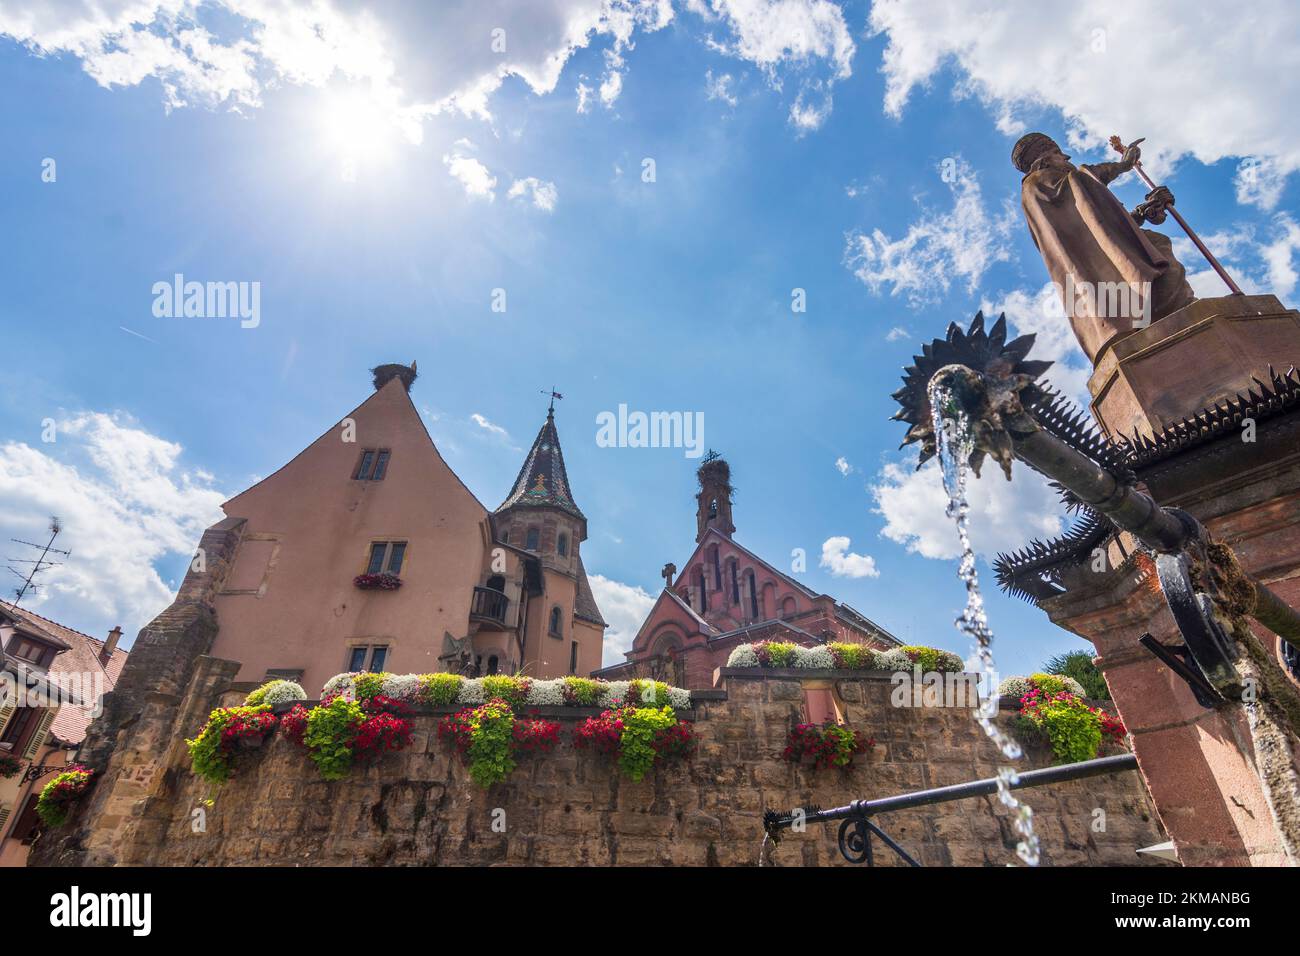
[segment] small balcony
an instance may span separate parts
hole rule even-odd
[[[471,619],[495,624],[501,626],[505,626],[507,614],[509,607],[509,600],[503,592],[489,588],[476,586],[474,590],[470,613]]]

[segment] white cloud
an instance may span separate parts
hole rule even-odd
[[[855,470],[853,467],[842,455],[835,460],[835,466],[842,476],[847,476]]]
[[[553,212],[558,200],[558,192],[554,183],[540,180],[535,177],[527,177],[523,179],[514,180],[507,193],[508,198],[519,199],[530,202],[536,208],[546,212]]]
[[[626,652],[630,649],[636,634],[647,617],[656,599],[642,588],[612,580],[598,574],[590,574],[589,579],[596,602],[603,617],[609,626],[605,632],[602,665],[607,666],[624,661]]]
[[[904,328],[899,326],[895,326],[890,329],[886,336],[887,342],[894,342],[902,339],[906,339],[911,337],[910,333]]]
[[[712,70],[707,70],[706,75],[706,94],[708,99],[720,101],[733,108],[737,106],[738,99],[733,90],[734,77],[729,73],[723,73],[715,76]]]
[[[479,427],[491,433],[508,439],[509,435],[506,429],[492,422],[479,413],[472,413],[470,417],[473,422]]]
[[[980,480],[969,475],[968,489],[971,541],[976,552],[986,556],[1019,548],[1033,538],[1049,537],[1061,533],[1063,505],[1042,476],[1017,462],[1012,483],[1005,480],[995,463],[988,463]],[[883,536],[926,558],[951,559],[960,555],[955,525],[946,514],[948,499],[937,462],[933,460],[917,472],[914,457],[904,462],[886,464],[872,490],[877,510],[886,520]]]
[[[856,49],[840,7],[828,0],[711,0],[712,14],[732,27],[733,39],[713,42],[713,46],[720,51],[755,64],[770,75],[774,75],[777,67],[788,64],[810,65],[819,60],[830,61],[835,79],[847,79],[851,74],[851,63]]]
[[[946,293],[955,279],[965,279],[968,291],[974,292],[985,272],[995,263],[1011,259],[1008,243],[1018,213],[1007,203],[999,214],[986,209],[977,177],[966,162],[956,158],[948,184],[953,199],[952,211],[945,213],[925,209],[901,239],[893,239],[877,227],[869,235],[858,230],[848,235],[844,257],[846,266],[876,294],[888,284],[892,295],[906,294],[915,308],[936,301],[941,293]]]
[[[1265,211],[1270,211],[1275,208],[1285,187],[1287,173],[1280,167],[1276,160],[1270,158],[1248,157],[1238,165],[1234,180],[1237,201],[1244,205],[1254,205]]]
[[[1293,68],[1300,55],[1300,7],[1290,0],[1263,0],[1227,11],[1217,0],[1150,0],[1139,5],[1127,0],[973,0],[955,5],[948,0],[875,0],[869,16],[869,31],[888,38],[881,67],[886,79],[884,106],[890,115],[900,116],[915,88],[927,86],[950,67],[957,76],[953,96],[976,96],[996,114],[998,128],[1016,136],[1046,108],[1058,110],[1064,117],[1072,148],[1104,148],[1109,135],[1148,138],[1143,148],[1153,170],[1185,154],[1209,165],[1227,156],[1272,158],[1280,175],[1300,168],[1300,126],[1277,118],[1291,115],[1300,96],[1300,71]]]
[[[490,202],[494,201],[497,181],[485,165],[475,158],[464,155],[464,149],[468,144],[459,140],[450,154],[444,155],[443,160],[451,176],[461,183],[467,196],[471,198],[485,199]]]
[[[828,569],[833,576],[850,578],[879,577],[874,558],[848,551],[850,544],[850,538],[846,536],[834,536],[823,542],[820,567]]]
[[[687,4],[689,8],[709,22],[729,26],[733,36],[721,39],[710,37],[707,43],[720,53],[753,63],[765,74],[771,87],[780,90],[784,85],[784,73],[793,73],[798,78],[798,92],[789,112],[789,120],[800,134],[820,128],[832,111],[832,84],[850,77],[856,48],[840,6],[825,0],[712,0],[707,9],[703,2]]]
[[[0,446],[0,527],[5,535],[34,541],[43,536],[49,515],[58,515],[64,527],[56,546],[73,553],[43,577],[46,584],[36,598],[24,597],[25,606],[74,628],[100,635],[117,623],[131,636],[171,602],[173,594],[156,569],[154,563],[170,555],[190,555],[205,528],[224,516],[219,507],[227,495],[213,487],[211,474],[181,465],[182,447],[152,434],[119,414],[81,413],[57,423],[57,442],[42,448],[12,441]]]
[[[451,111],[491,121],[491,97],[513,77],[538,96],[552,94],[573,54],[593,44],[603,44],[600,76],[578,84],[578,110],[584,113],[596,98],[608,109],[620,98],[638,37],[666,28],[676,18],[671,0],[470,0],[433,4],[418,0],[367,5],[347,0],[68,0],[36,4],[0,0],[0,32],[42,55],[70,54],[102,86],[137,85],[152,77],[161,83],[168,108],[194,105],[245,110],[259,107],[267,91],[284,84],[321,87],[341,80],[366,90],[375,110],[419,143],[426,118]],[[855,48],[840,7],[828,0],[713,0],[712,11],[697,1],[686,5],[720,35],[708,41],[725,54],[758,65],[778,88],[783,67],[827,85],[849,76]],[[824,79],[811,76],[824,64],[831,66]]]

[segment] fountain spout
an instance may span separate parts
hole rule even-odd
[[[904,443],[922,443],[922,463],[935,452],[937,438],[928,422],[936,407],[944,421],[961,416],[968,424],[971,443],[969,462],[976,475],[985,456],[997,461],[1009,480],[1012,459],[1019,459],[1058,484],[1070,499],[1107,518],[1118,530],[1127,531],[1153,554],[1163,591],[1182,632],[1207,679],[1224,695],[1234,696],[1241,680],[1231,662],[1238,656],[1229,633],[1240,618],[1253,617],[1300,651],[1300,615],[1263,583],[1241,569],[1229,547],[1213,541],[1198,521],[1184,511],[1163,507],[1137,487],[1132,474],[1123,467],[1117,450],[1094,434],[1085,434],[1054,405],[1057,399],[1035,382],[1050,363],[1024,361],[1034,338],[1026,335],[1006,345],[1004,317],[986,334],[980,313],[967,333],[951,325],[947,339],[932,342],[907,371],[904,387],[894,394],[903,409],[894,417],[913,424]]]

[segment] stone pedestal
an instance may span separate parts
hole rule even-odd
[[[1176,422],[1255,387],[1256,378],[1267,382],[1269,365],[1280,371],[1300,363],[1300,312],[1288,309],[1272,295],[1236,295],[1198,300],[1144,328],[1112,341],[1098,358],[1089,385],[1093,415],[1110,438],[1129,437],[1136,432],[1149,437]]]

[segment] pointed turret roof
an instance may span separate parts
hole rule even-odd
[[[556,507],[584,521],[585,517],[572,499],[552,408],[548,412],[547,418],[531,448],[508,496],[498,509],[498,513],[514,507]]]

